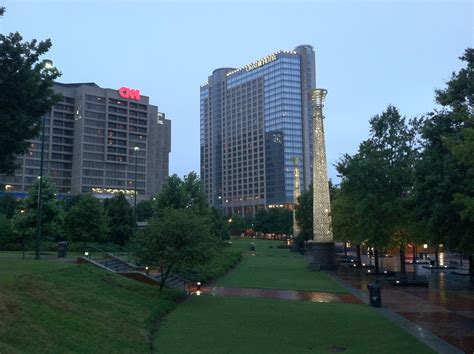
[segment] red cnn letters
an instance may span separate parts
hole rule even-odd
[[[125,87],[121,87],[118,91],[120,96],[127,99],[140,100],[140,90],[132,89]]]

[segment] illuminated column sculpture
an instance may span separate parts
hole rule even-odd
[[[335,256],[335,249],[331,225],[330,202],[325,143],[323,120],[324,116],[322,111],[324,99],[328,91],[324,89],[314,89],[309,94],[313,112],[313,239],[310,244],[312,255],[312,260],[310,264],[310,269],[314,271],[322,269],[333,269],[336,267]]]
[[[295,157],[293,158],[294,166],[294,191],[293,195],[294,199],[293,216],[293,237],[299,236],[298,235],[300,230],[297,224],[296,217],[296,206],[298,203],[298,199],[301,195],[300,182],[300,180],[299,157]]]

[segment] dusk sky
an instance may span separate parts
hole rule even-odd
[[[199,87],[217,67],[240,67],[281,49],[291,49],[301,44],[311,44],[316,52],[317,86],[329,90],[324,111],[329,173],[334,180],[337,174],[333,166],[343,153],[355,153],[360,142],[368,136],[368,119],[384,110],[388,104],[394,104],[407,117],[419,116],[434,108],[434,88],[442,88],[453,72],[463,66],[458,58],[466,48],[473,46],[473,1],[467,1],[297,1],[108,1],[43,1],[0,0],[0,5],[8,8],[4,18],[0,19],[0,32],[20,31],[25,40],[51,38],[54,46],[45,58],[50,58],[63,74],[59,82],[94,82],[105,88],[133,87],[141,90],[172,122],[172,150],[170,156],[170,172],[181,176],[193,170],[199,172]]]

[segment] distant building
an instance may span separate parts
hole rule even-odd
[[[56,92],[62,94],[63,98],[46,117],[46,127],[44,157],[44,175],[49,177],[60,194],[92,193],[99,197],[111,196],[121,191],[128,195],[134,195],[135,167],[137,168],[137,198],[142,199],[156,194],[169,173],[169,159],[171,122],[153,105],[149,104],[149,97],[140,95],[140,91],[123,87],[118,90],[112,89],[104,89],[93,83],[79,83],[69,84],[55,83],[54,88]],[[21,167],[13,176],[0,176],[0,183],[5,184],[6,191],[21,193],[27,192],[35,182],[40,172],[41,136],[31,141],[31,145],[26,154],[18,157]]]
[[[221,208],[228,215],[236,213],[246,216],[253,215],[259,208],[284,207],[292,208],[293,204],[294,168],[294,158],[298,157],[300,173],[300,184],[305,188],[311,183],[312,173],[312,112],[308,95],[309,91],[315,88],[315,53],[310,45],[301,45],[292,50],[276,52],[238,69],[228,68],[216,69],[200,89],[200,119],[201,177],[210,202],[213,206]]]

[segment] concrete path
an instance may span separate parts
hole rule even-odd
[[[296,300],[309,301],[323,303],[331,303],[331,302],[360,304],[361,302],[357,297],[351,294],[343,294],[320,292],[300,291],[272,289],[254,288],[240,288],[218,287],[205,287],[201,289],[199,294],[206,294],[224,296],[251,297],[259,297],[286,300]],[[194,289],[192,293],[196,294],[198,289]]]
[[[430,279],[430,288],[404,287],[395,287],[382,277],[376,277],[372,275],[364,274],[355,269],[350,269],[340,265],[339,270],[330,274],[333,278],[337,280],[362,301],[367,302],[367,283],[380,283],[382,288],[382,313],[396,322],[435,349],[442,353],[451,353],[462,351],[466,353],[474,353],[474,295],[472,284],[466,278],[459,281],[448,281],[449,275],[434,274]],[[434,276],[442,281],[431,282]]]

